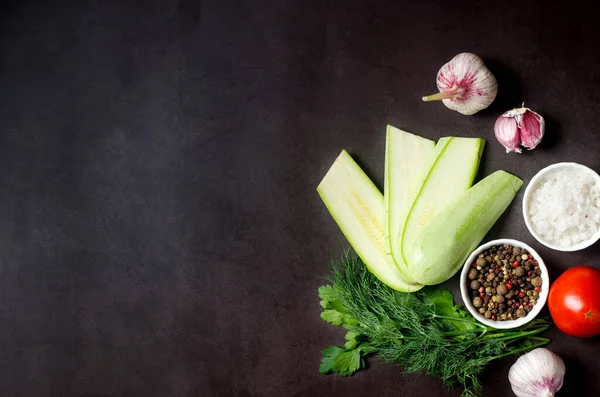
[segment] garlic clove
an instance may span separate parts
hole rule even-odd
[[[519,133],[518,124],[517,120],[513,117],[502,115],[497,120],[494,127],[495,138],[505,147],[507,153],[513,151],[520,154],[522,151],[520,147],[521,141]]]
[[[465,52],[457,55],[439,70],[436,81],[439,93],[423,97],[423,101],[427,101],[442,100],[445,106],[462,114],[467,115],[472,115],[483,109],[487,108],[495,99],[497,94],[497,82],[495,77],[487,68],[481,58],[474,54]]]
[[[522,153],[520,146],[526,147],[530,150],[535,148],[541,141],[544,135],[545,129],[545,122],[542,116],[528,108],[522,107],[510,110],[502,114],[497,120],[494,126],[494,132],[497,139],[506,149],[507,153],[513,151],[517,153]]]
[[[528,109],[523,115],[520,122],[521,126],[520,134],[521,136],[521,144],[530,150],[535,148],[541,141],[545,132],[545,121],[543,117],[537,113]]]
[[[512,389],[517,397],[552,397],[559,391],[563,384],[565,369],[564,361],[559,356],[547,349],[543,348],[537,348],[522,356],[510,367],[508,378]]]

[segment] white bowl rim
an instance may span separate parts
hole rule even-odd
[[[532,189],[536,186],[540,179],[548,173],[558,168],[574,168],[591,174],[594,178],[600,187],[600,176],[596,171],[585,165],[573,162],[560,162],[548,166],[540,170],[530,181],[525,190],[522,202],[522,211],[524,220],[527,228],[532,236],[540,243],[547,247],[557,251],[570,252],[582,250],[592,245],[600,239],[600,229],[589,239],[569,247],[564,247],[553,244],[546,241],[536,233],[530,220],[527,208]]]
[[[546,266],[539,254],[531,247],[527,244],[521,241],[512,239],[503,238],[494,240],[481,245],[473,251],[463,266],[460,277],[460,290],[462,299],[465,306],[474,318],[485,325],[498,329],[510,329],[522,326],[534,320],[541,311],[545,305],[549,294],[550,283],[548,271]],[[543,288],[536,303],[531,311],[526,316],[516,320],[510,320],[499,321],[487,319],[475,309],[471,302],[468,292],[467,283],[467,275],[472,263],[475,259],[482,251],[491,247],[505,244],[526,249],[538,263],[541,270],[542,284]]]

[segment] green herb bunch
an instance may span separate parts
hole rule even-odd
[[[461,307],[454,304],[452,292],[434,287],[428,287],[414,293],[402,293],[389,288],[371,274],[359,258],[347,254],[341,261],[333,264],[331,284],[319,288],[320,303],[324,310],[321,315],[322,319],[336,326],[342,326],[347,330],[344,347],[331,346],[324,349],[320,372],[324,374],[335,372],[342,376],[348,376],[365,367],[365,356],[376,355],[385,361],[395,363],[407,373],[420,373],[440,378],[446,387],[463,387],[463,397],[478,395],[483,389],[479,377],[487,364],[493,360],[520,353],[545,345],[549,339],[538,336],[552,325],[544,319],[537,319],[520,328],[508,330],[498,330],[479,323]]]

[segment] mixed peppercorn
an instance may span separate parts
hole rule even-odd
[[[468,275],[467,285],[473,306],[487,319],[503,321],[508,320],[515,320],[526,316],[532,309],[539,297],[542,287],[541,271],[536,260],[524,249],[507,245],[498,245],[490,248],[482,252],[471,266]]]

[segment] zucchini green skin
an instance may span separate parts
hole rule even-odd
[[[450,279],[462,266],[470,254],[479,244],[483,238],[502,214],[508,207],[522,185],[522,180],[515,176],[500,170],[493,173],[479,182],[460,197],[449,205],[440,213],[419,233],[410,250],[406,251],[408,262],[408,274],[415,280],[426,285],[435,285]]]
[[[445,208],[470,188],[476,176],[485,143],[484,139],[476,138],[444,137],[439,140],[435,150],[437,155],[408,214],[402,234],[401,252],[406,266],[411,266],[408,253],[414,246],[415,240],[421,231]],[[406,271],[407,275],[412,278],[412,271]]]
[[[389,261],[386,252],[386,247],[384,231],[384,205],[383,196],[370,179],[347,152],[343,150],[318,186],[317,191],[334,219],[349,242],[371,272],[384,283],[393,289],[403,292],[415,292],[424,286],[420,284],[408,282],[393,262]]]

